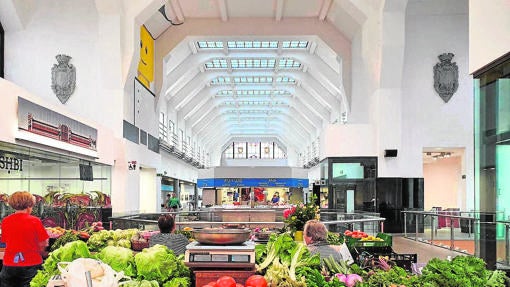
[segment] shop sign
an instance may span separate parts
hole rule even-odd
[[[210,178],[206,179],[197,179],[197,185],[199,188],[210,187],[303,187],[308,186],[308,179],[288,178]]]
[[[131,170],[136,170],[137,162],[138,161],[128,161],[128,169]]]
[[[11,171],[12,170],[19,171],[23,171],[23,161],[24,160],[13,157],[5,156],[0,156],[0,169],[3,169]]]
[[[19,130],[29,132],[37,135],[42,136],[91,150],[96,150],[97,142],[97,130],[80,122],[29,101],[21,97],[18,97],[18,126]]]

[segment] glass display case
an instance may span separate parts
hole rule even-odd
[[[6,205],[9,196],[16,191],[28,191],[36,197],[36,207],[33,211],[43,219],[43,223],[47,225],[77,224],[78,221],[97,221],[102,220],[103,214],[111,214],[111,166],[100,164],[90,160],[74,157],[68,154],[62,154],[10,143],[0,143],[0,192],[0,219],[14,211]],[[45,221],[45,218],[52,218]]]

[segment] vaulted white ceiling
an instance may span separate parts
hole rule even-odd
[[[178,122],[183,123],[186,129],[207,148],[217,147],[234,138],[274,138],[297,151],[302,150],[316,140],[326,125],[347,120],[349,109],[349,102],[343,82],[343,58],[322,39],[316,35],[301,35],[294,33],[287,35],[272,35],[265,30],[258,35],[252,33],[215,36],[197,36],[190,34],[164,56],[160,96],[167,104],[168,110],[176,113]],[[244,18],[249,26],[250,19],[263,18],[276,23],[295,18],[309,19],[313,18],[331,23],[342,33],[348,37],[352,37],[365,19],[363,13],[351,1],[313,0],[222,0],[215,1],[195,0],[171,0],[165,2],[144,24],[155,39],[166,33],[172,33],[174,25],[186,25],[187,20],[202,18],[227,22],[233,19],[237,22]],[[156,45],[165,45],[159,41]]]

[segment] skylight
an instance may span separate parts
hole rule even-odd
[[[289,48],[293,49],[302,48],[307,48],[308,44],[308,41],[282,41],[282,48]]]
[[[283,49],[306,49],[309,43],[308,41],[300,40],[296,40],[274,41],[275,40],[267,41],[262,41],[258,40],[254,41],[244,41],[227,41],[226,46],[230,49],[277,49],[280,47]],[[225,42],[219,41],[198,41],[197,44],[198,48],[203,50],[212,49],[210,50],[219,49],[223,49]]]
[[[230,77],[226,76],[219,76],[211,80],[210,85],[229,85],[233,83],[238,84],[270,84],[274,82],[274,78],[270,76],[234,76]],[[286,76],[278,76],[275,81],[279,84],[295,84],[296,82],[294,78]]]
[[[231,58],[215,58],[205,63],[205,67],[207,70],[212,69],[226,69],[230,67],[232,70],[251,69],[273,69],[277,67],[280,69],[295,69],[301,67],[301,63],[293,58]]]
[[[262,58],[258,59],[246,58],[233,58],[235,59],[230,59],[231,63],[232,69],[250,69],[254,68],[261,69],[274,68],[276,63],[276,59],[272,58]]]
[[[226,101],[222,103],[222,105],[227,106],[278,106],[289,105],[285,102],[281,101]]]
[[[290,77],[284,76],[279,76],[276,78],[276,82],[279,83],[295,83],[295,79]]]
[[[255,109],[249,108],[251,109],[237,109],[227,110],[223,113],[226,114],[273,114],[282,113],[282,111],[281,110],[271,109],[272,110],[264,109]]]
[[[238,96],[272,96],[270,95],[279,96],[289,96],[292,94],[288,91],[284,90],[235,90],[235,93]],[[235,95],[233,90],[219,90],[216,95],[219,96],[231,96]]]
[[[206,70],[207,69],[217,69],[222,68],[220,69],[225,69],[228,67],[227,64],[227,59],[223,58],[217,58],[205,63]]]
[[[227,47],[233,49],[274,49],[278,48],[278,41],[228,41],[227,43]]]

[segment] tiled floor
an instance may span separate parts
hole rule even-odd
[[[445,259],[449,256],[453,257],[466,254],[454,251],[445,248],[439,247],[405,238],[399,235],[393,235],[393,250],[397,253],[412,254],[417,253],[417,263],[426,263],[433,258]]]

